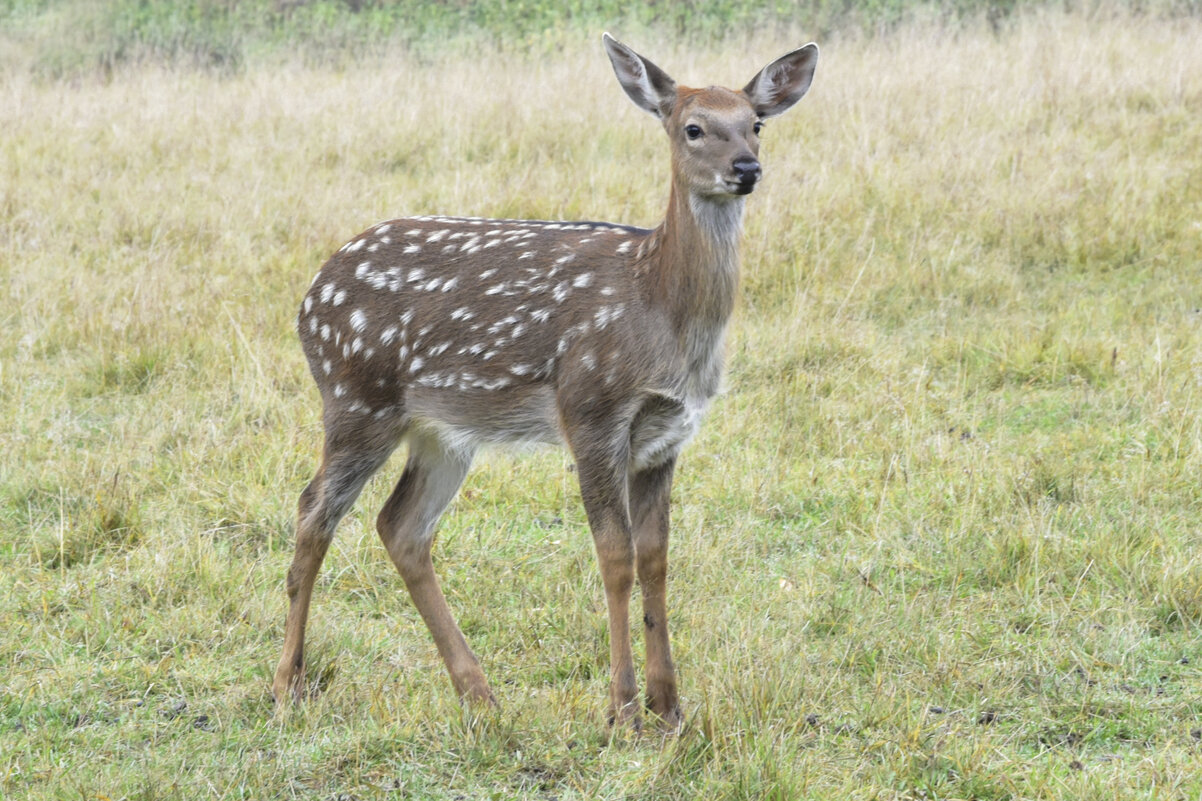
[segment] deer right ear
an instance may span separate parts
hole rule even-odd
[[[603,41],[617,78],[626,93],[637,106],[661,119],[670,115],[676,99],[676,82],[657,66],[605,32]]]

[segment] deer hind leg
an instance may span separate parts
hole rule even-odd
[[[630,502],[638,579],[641,586],[646,653],[646,708],[657,717],[663,731],[674,732],[680,727],[681,715],[678,700],[675,669],[671,657],[667,620],[666,583],[669,530],[669,503],[674,463],[669,463],[632,475],[630,479]]]
[[[429,629],[447,669],[456,692],[469,703],[495,704],[495,700],[477,659],[470,649],[449,608],[434,571],[431,556],[435,525],[446,506],[456,494],[471,464],[471,455],[446,448],[435,436],[415,433],[410,439],[407,465],[392,494],[378,516],[377,530],[391,558],[403,579],[415,606]]]
[[[304,640],[310,602],[316,577],[338,524],[353,504],[368,479],[386,460],[395,446],[395,438],[343,437],[328,428],[321,467],[300,497],[297,522],[295,551],[286,586],[289,602],[283,649],[275,674],[272,690],[277,703],[283,703],[286,698],[301,699],[304,693]],[[363,447],[364,441],[372,445]]]

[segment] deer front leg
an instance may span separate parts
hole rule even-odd
[[[594,538],[606,596],[610,638],[610,653],[611,669],[609,722],[613,725],[629,725],[636,730],[642,727],[637,695],[638,691],[633,663],[629,619],[630,599],[634,576],[634,553],[628,528],[611,519],[599,528],[594,526]]]
[[[642,727],[631,645],[629,612],[635,569],[635,551],[630,528],[625,469],[625,453],[610,453],[591,445],[605,438],[585,436],[578,441],[586,443],[586,450],[574,446],[583,501],[593,536],[606,597],[609,625],[611,670],[609,719],[610,725],[629,725],[636,730]]]
[[[646,708],[658,718],[661,729],[666,732],[676,732],[681,722],[675,671],[670,650],[666,600],[666,582],[669,527],[670,492],[675,462],[668,463],[630,476],[630,503],[639,582],[641,586],[646,653]]]

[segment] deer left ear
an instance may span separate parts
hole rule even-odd
[[[744,87],[743,92],[751,102],[757,114],[763,118],[779,115],[790,108],[804,96],[811,85],[818,58],[818,48],[816,44],[810,43],[785,55],[765,67]]]

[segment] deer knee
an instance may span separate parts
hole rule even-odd
[[[391,559],[403,578],[407,583],[425,574],[430,566],[430,551],[432,543],[430,538],[413,532],[386,507],[377,518],[377,531]]]
[[[666,575],[668,562],[668,551],[666,542],[660,541],[640,541],[637,546],[637,572],[640,583],[644,585],[662,581]]]

